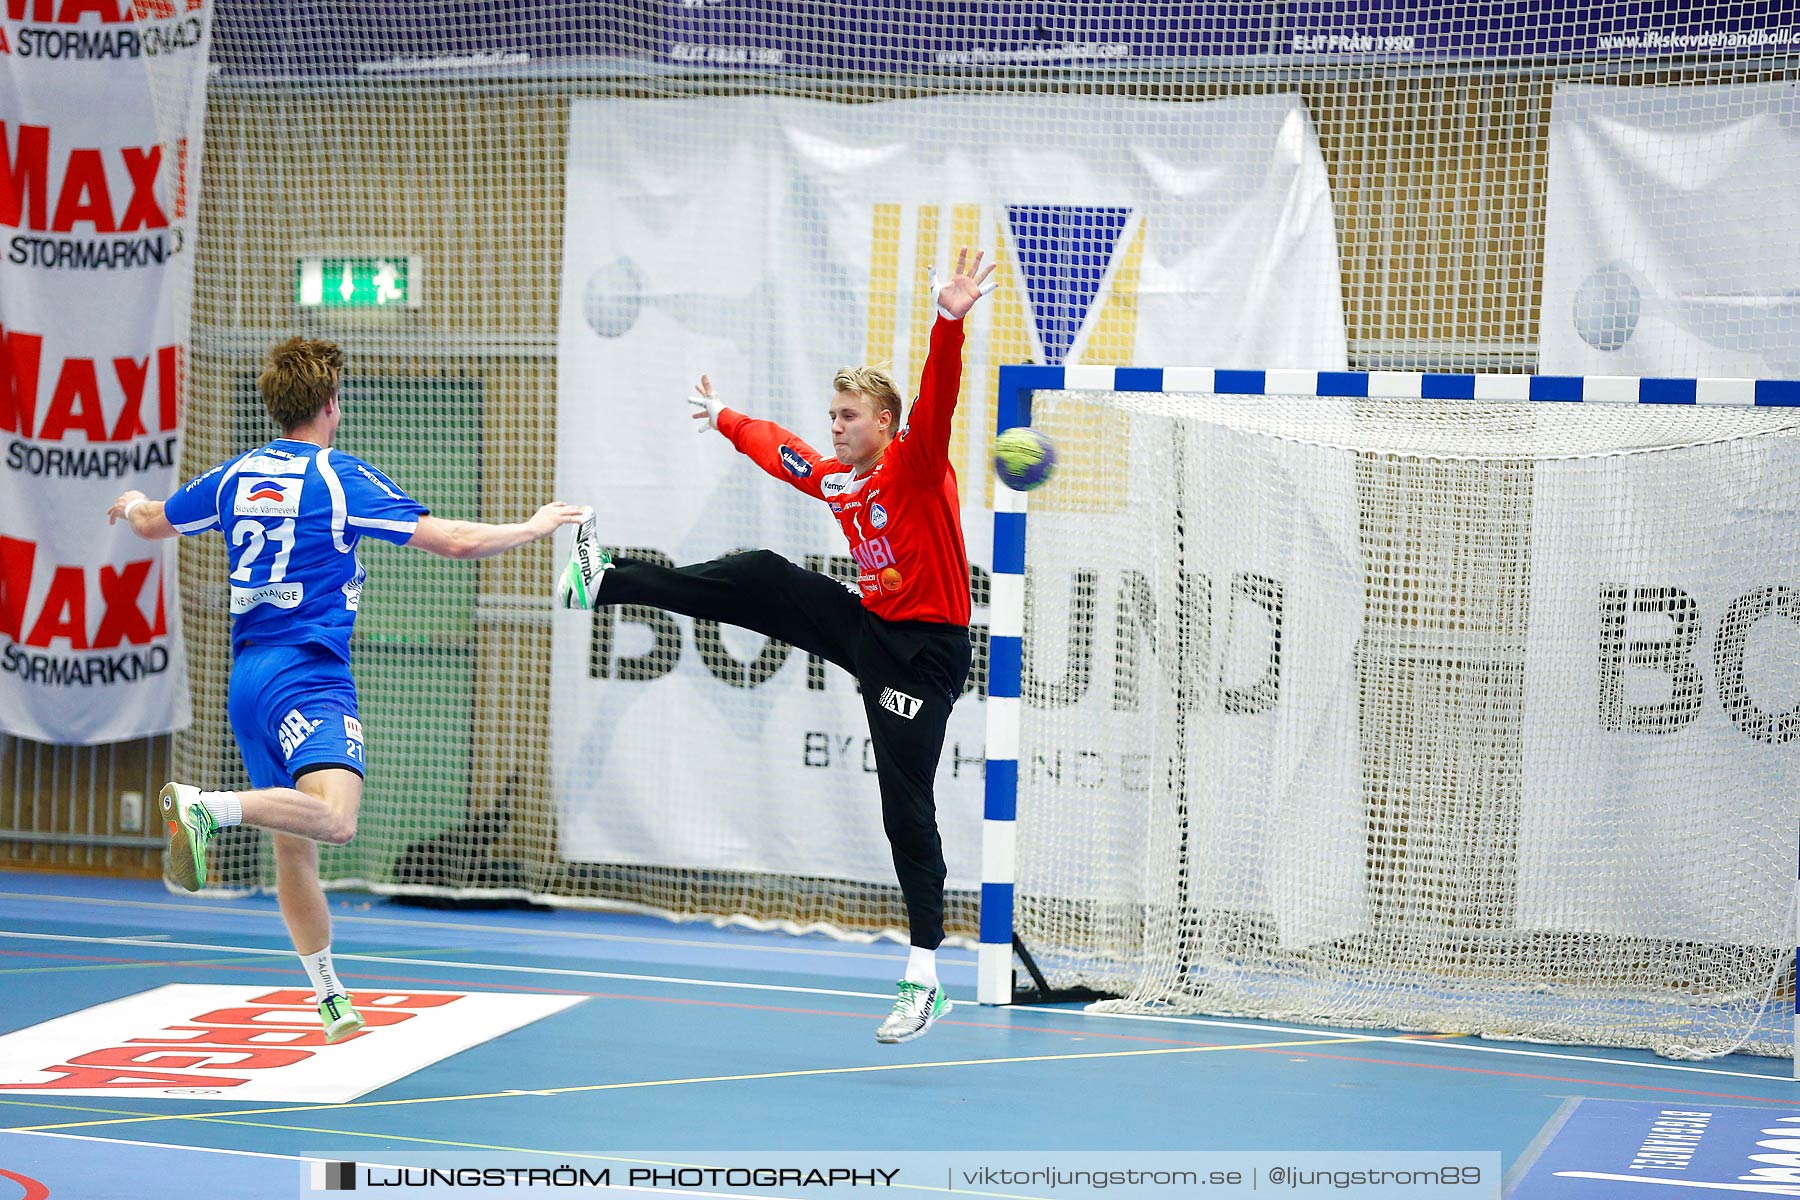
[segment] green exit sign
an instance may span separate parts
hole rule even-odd
[[[301,257],[297,259],[295,304],[304,308],[416,308],[420,306],[421,264],[418,256],[341,257]]]

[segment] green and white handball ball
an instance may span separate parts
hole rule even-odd
[[[994,462],[997,477],[1008,487],[1017,491],[1030,491],[1044,484],[1053,474],[1057,458],[1055,448],[1050,439],[1039,431],[1028,426],[1018,426],[1003,431],[995,441]]]

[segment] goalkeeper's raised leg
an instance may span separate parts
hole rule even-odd
[[[582,518],[577,527],[571,555],[557,583],[557,602],[562,608],[591,609],[602,575],[613,566],[611,555],[599,544],[594,511],[590,506],[582,509]]]

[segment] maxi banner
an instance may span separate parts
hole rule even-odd
[[[93,744],[167,732],[189,723],[189,698],[175,584],[173,543],[146,543],[105,518],[111,500],[132,487],[160,499],[175,487],[183,404],[194,220],[211,10],[207,0],[35,0],[8,5],[0,24],[0,142],[0,364],[6,376],[0,391],[0,731],[50,743]]]
[[[952,887],[976,884],[984,744],[985,624],[991,542],[989,456],[1000,363],[1282,362],[1341,369],[1347,356],[1333,215],[1317,138],[1297,95],[1271,95],[1178,106],[1083,96],[939,98],[857,106],[746,97],[683,101],[577,101],[571,109],[558,358],[557,494],[596,507],[603,543],[680,564],[763,546],[816,570],[856,574],[827,508],[766,476],[715,433],[696,438],[685,397],[706,371],[732,408],[777,421],[829,453],[828,407],[834,370],[859,363],[890,363],[908,402],[915,395],[932,314],[926,272],[952,266],[955,245],[980,245],[998,265],[999,290],[971,315],[952,448],[974,578],[976,664],[968,693],[953,713],[936,784]],[[892,882],[865,719],[852,679],[835,668],[731,626],[629,608],[556,615],[552,682],[553,746],[563,855],[574,861],[667,865]],[[979,133],[1036,126],[1065,132],[1040,143]]]

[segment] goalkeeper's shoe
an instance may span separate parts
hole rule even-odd
[[[167,874],[189,892],[198,891],[207,878],[206,845],[220,827],[199,798],[200,792],[197,787],[171,782],[161,788],[159,801],[161,818],[167,831]]]
[[[898,985],[898,995],[890,1013],[877,1030],[876,1039],[879,1043],[894,1044],[908,1042],[925,1034],[936,1021],[951,1009],[951,1002],[941,985],[929,985],[902,980]]]
[[[353,1006],[351,995],[333,994],[325,997],[318,1004],[318,1010],[324,1029],[327,1044],[342,1040],[356,1033],[363,1028],[365,1021]]]
[[[593,600],[604,572],[614,566],[611,556],[599,543],[594,512],[587,508],[583,519],[577,527],[574,544],[569,560],[558,581],[557,600],[559,606],[565,608],[588,609],[593,607]]]

